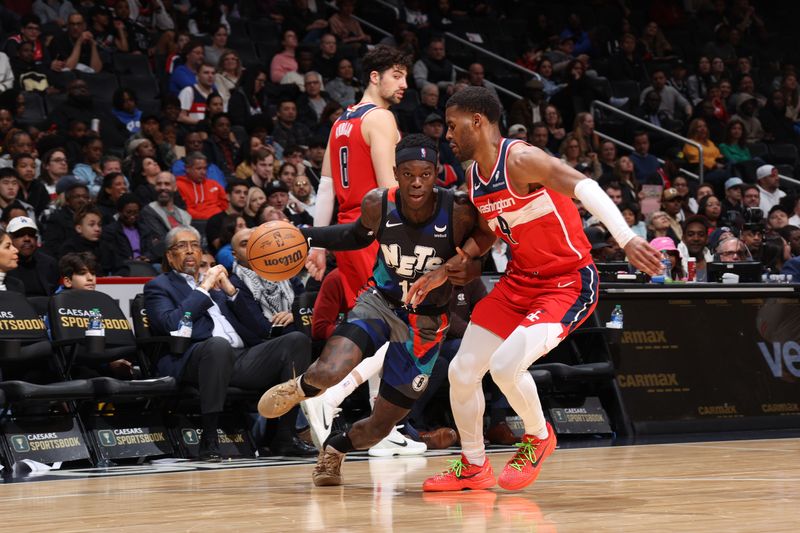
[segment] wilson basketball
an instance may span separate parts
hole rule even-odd
[[[249,238],[247,246],[247,256],[251,269],[267,280],[274,281],[284,281],[297,274],[305,266],[308,248],[307,243],[301,231],[289,222],[281,221],[271,221],[254,228]]]

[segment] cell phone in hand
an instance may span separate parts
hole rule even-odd
[[[284,325],[279,325],[273,324],[270,330],[270,337],[273,338],[279,336],[283,333],[284,329]]]

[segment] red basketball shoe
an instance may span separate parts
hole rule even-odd
[[[548,437],[542,440],[527,434],[523,435],[522,442],[516,444],[518,450],[514,457],[507,463],[498,479],[500,487],[507,490],[519,490],[534,482],[539,474],[542,462],[555,450],[557,442],[556,436],[550,424],[547,422]]]
[[[482,466],[472,465],[463,454],[459,459],[449,461],[450,465],[448,469],[425,480],[423,484],[423,491],[429,492],[456,491],[467,489],[477,490],[490,488],[496,484],[493,470],[487,458]]]

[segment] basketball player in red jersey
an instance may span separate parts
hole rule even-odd
[[[367,193],[377,187],[391,188],[395,185],[394,170],[395,146],[400,138],[394,115],[388,110],[389,106],[400,102],[408,86],[406,80],[410,59],[399,50],[388,46],[377,46],[363,57],[362,62],[368,85],[360,102],[347,108],[332,127],[322,166],[322,172],[315,210],[314,227],[330,226],[334,207],[334,195],[339,204],[337,223],[349,223],[358,219],[361,213],[361,202]],[[348,305],[351,309],[360,290],[371,276],[378,248],[376,242],[363,250],[336,252],[337,265],[340,270]],[[310,252],[307,266],[311,275],[320,280],[325,270],[325,250],[314,248]]]
[[[598,276],[573,198],[580,200],[586,209],[601,220],[624,250],[631,264],[653,276],[661,270],[660,254],[630,230],[617,207],[595,182],[542,151],[522,141],[502,138],[498,126],[500,106],[496,98],[483,87],[469,87],[451,96],[446,107],[447,137],[456,156],[461,160],[474,160],[466,175],[472,200],[495,233],[511,247],[512,258],[505,274],[486,298],[475,307],[459,351],[449,366],[451,405],[462,443],[462,456],[447,470],[424,481],[424,491],[446,491],[489,488],[495,484],[494,474],[484,451],[483,428],[484,398],[480,382],[488,370],[524,424],[525,433],[514,457],[506,465],[496,482],[508,491],[524,488],[537,478],[543,461],[556,447],[556,436],[544,417],[537,390],[528,368],[562,341],[593,312],[598,297]],[[406,300],[413,305],[449,276],[456,283],[463,282],[468,262],[460,255],[416,282]],[[476,259],[488,250],[469,245],[463,252]]]

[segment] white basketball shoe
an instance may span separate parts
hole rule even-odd
[[[397,430],[404,426],[396,426],[390,433],[390,434],[368,450],[368,454],[373,457],[387,457],[395,455],[407,456],[410,455],[421,455],[428,449],[425,443],[415,441],[404,436]]]
[[[317,449],[322,450],[322,445],[331,433],[333,420],[342,409],[330,406],[321,395],[316,397],[307,399],[300,404],[305,416],[308,421],[312,440]]]

